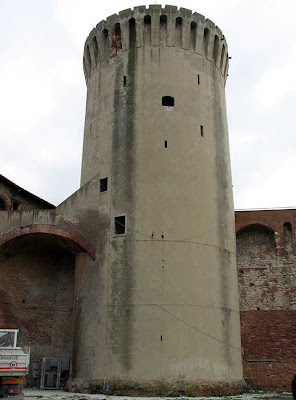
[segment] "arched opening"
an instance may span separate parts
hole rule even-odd
[[[214,44],[213,53],[213,57],[216,64],[218,61],[219,45],[219,39],[217,35],[215,35]]]
[[[135,49],[136,45],[136,22],[134,18],[131,18],[129,21],[129,45],[130,49]]]
[[[86,67],[87,73],[89,76],[91,69],[91,59],[89,46],[88,45],[86,46],[85,55]]]
[[[208,49],[210,34],[210,32],[208,28],[205,28],[204,31],[203,41],[204,51],[205,56],[207,57],[208,53]]]
[[[222,49],[220,63],[220,69],[222,73],[224,60],[225,52],[225,46],[223,43]]]
[[[108,29],[104,29],[102,32],[103,46],[104,51],[104,55],[105,59],[108,59],[109,57],[109,48],[110,50],[109,42],[109,38]]]
[[[224,77],[228,76],[227,75],[228,69],[229,57],[227,52],[225,64],[223,74]]]
[[[236,237],[237,251],[237,266],[239,270],[239,281],[240,307],[242,311],[247,310],[263,309],[266,305],[275,300],[276,290],[274,292],[274,284],[271,278],[274,278],[274,268],[277,268],[277,256],[274,232],[268,227],[257,224],[253,224],[244,228],[238,232]]]
[[[275,242],[274,233],[271,229],[261,225],[255,224],[244,228],[237,233],[237,266],[240,268],[254,268],[271,265],[276,258],[276,246]]]
[[[72,350],[72,334],[74,295],[74,282],[75,256],[67,247],[65,243],[50,235],[46,237],[40,234],[33,234],[17,238],[3,245],[0,250],[1,277],[0,288],[0,325],[4,328],[13,328],[20,329],[19,346],[31,345],[31,363],[37,363],[41,368],[40,361],[43,357],[49,357],[71,358]],[[34,385],[34,378],[31,371],[27,378],[28,385]]]
[[[167,16],[165,15],[161,15],[160,18],[160,45],[166,45],[167,41]]]
[[[146,45],[150,45],[151,43],[151,16],[149,15],[145,15],[144,20],[144,44]]]
[[[290,255],[293,254],[293,239],[292,230],[292,226],[290,222],[286,222],[283,226],[284,234],[284,247],[286,255]]]
[[[0,246],[0,327],[5,328],[19,329],[19,346],[30,345],[31,353],[31,363],[37,365],[40,372],[42,357],[71,359],[73,350],[73,328],[75,307],[74,300],[74,280],[76,258],[80,256],[86,240],[73,232],[73,239],[70,238],[71,232],[51,226],[38,225],[18,229],[3,236]],[[29,386],[37,384],[31,367],[26,379]]]
[[[4,211],[7,210],[7,206],[6,203],[3,198],[0,197],[0,211]]]
[[[177,17],[176,20],[175,24],[176,30],[176,45],[182,47],[182,26],[183,22],[181,17]]]
[[[190,49],[191,51],[195,51],[196,46],[197,28],[197,23],[194,21],[191,22],[190,33]]]
[[[99,53],[98,49],[98,45],[96,36],[94,36],[92,40],[92,44],[94,55],[96,66],[98,62],[98,53]]]
[[[115,40],[116,48],[117,50],[122,49],[122,45],[121,30],[120,23],[116,23],[114,29]]]

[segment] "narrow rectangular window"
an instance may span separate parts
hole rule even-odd
[[[167,140],[165,140],[164,143],[164,147],[167,148]]]
[[[117,216],[119,217],[115,217],[115,233],[116,235],[125,234],[126,230],[126,217],[124,216]]]
[[[198,80],[197,78],[198,82],[198,86],[200,83],[200,75],[198,73]]]
[[[108,178],[102,178],[104,179],[100,179],[100,192],[104,192],[107,191],[108,187]]]
[[[202,126],[200,126],[200,133],[203,138],[204,136],[204,127]]]
[[[123,76],[123,87],[126,87],[127,80],[126,76]]]

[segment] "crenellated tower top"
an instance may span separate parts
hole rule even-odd
[[[115,14],[100,22],[90,33],[85,43],[83,62],[86,82],[92,71],[103,61],[114,60],[118,54],[129,50],[131,41],[131,29],[135,30],[136,34],[136,47],[140,48],[145,46],[149,46],[153,47],[157,46],[178,47],[186,51],[194,53],[213,63],[220,71],[226,81],[228,70],[228,50],[226,41],[222,32],[211,20],[207,19],[202,15],[184,8],[178,10],[176,6],[167,5],[163,8],[159,5],[151,5],[147,8],[143,6],[134,7],[133,10],[127,9]]]

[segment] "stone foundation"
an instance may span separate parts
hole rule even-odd
[[[101,380],[94,380],[90,381],[75,379],[70,379],[67,384],[66,390],[74,392],[91,393],[107,393],[111,395],[140,396],[163,396],[167,397],[178,396],[189,396],[194,397],[204,395],[208,396],[213,395],[219,396],[224,395],[232,395],[242,393],[244,392],[244,386],[243,381],[223,382],[213,382],[203,381],[195,382],[173,381],[120,381],[116,380],[106,382],[105,388],[109,387],[108,393],[104,388],[104,382]]]

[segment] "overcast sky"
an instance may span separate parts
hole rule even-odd
[[[1,173],[14,182],[48,201],[57,205],[79,188],[86,91],[82,65],[82,53],[85,40],[89,32],[99,21],[121,10],[143,4],[126,1],[101,2],[96,0],[0,0],[0,97]],[[259,208],[296,206],[295,164],[296,154],[296,39],[296,0],[211,0],[203,1],[181,0],[168,3],[200,12],[220,27],[227,39],[231,61],[226,89],[235,208]]]

